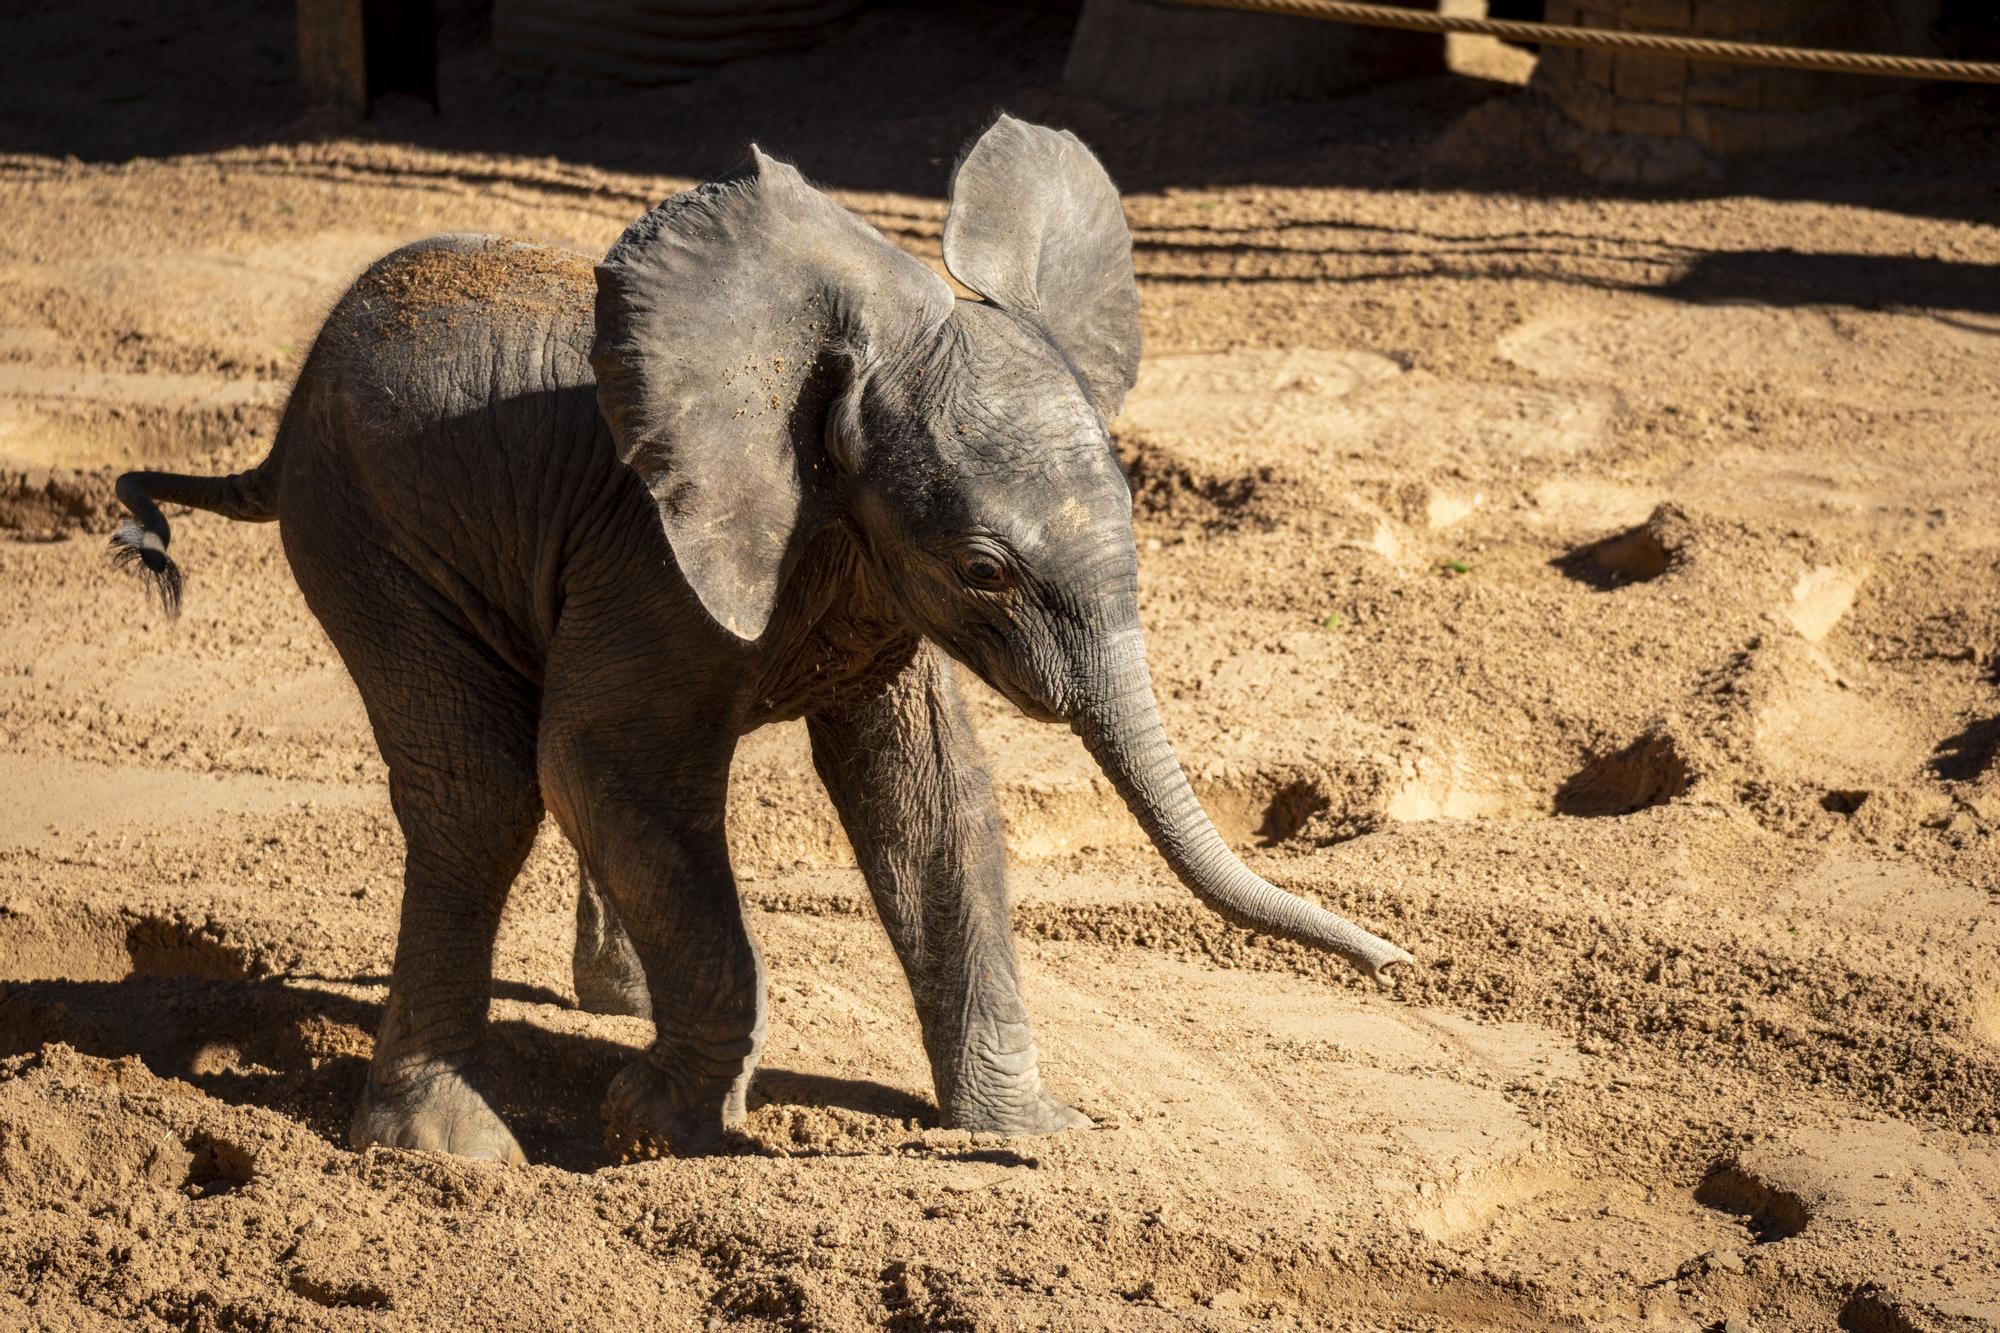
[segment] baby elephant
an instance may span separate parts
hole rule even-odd
[[[740,1118],[768,1022],[762,964],[739,903],[724,834],[725,783],[738,738],[767,723],[804,717],[814,757],[910,984],[945,1123],[979,1131],[1040,1134],[1088,1122],[1045,1092],[1013,958],[1000,818],[951,665],[960,662],[1030,716],[1075,730],[1183,883],[1229,921],[1334,951],[1372,974],[1409,957],[1393,945],[1252,875],[1204,816],[1162,730],[1142,648],[1129,491],[1106,435],[1138,368],[1140,335],[1130,240],[1114,185],[1075,137],[1003,117],[972,146],[953,176],[943,260],[973,301],[780,163],[755,152],[745,172],[668,200],[632,225],[598,266],[556,249],[478,236],[433,237],[390,254],[358,279],[319,332],[265,461],[226,479],[133,472],[117,488],[133,517],[112,542],[174,609],[181,590],[159,501],[280,523],[292,571],[363,695],[408,851],[390,995],[352,1140],[520,1161],[520,1148],[485,1096],[482,1056],[496,923],[546,809],[554,813],[585,866],[576,988],[588,1004],[647,1006],[653,1044],[614,1080],[605,1103],[611,1137],[637,1151],[701,1152]]]

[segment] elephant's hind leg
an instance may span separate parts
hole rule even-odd
[[[481,682],[468,661],[442,668],[438,692],[419,706],[426,715],[420,729],[405,718],[397,735],[382,745],[390,766],[392,801],[407,842],[404,897],[389,998],[362,1102],[351,1128],[353,1143],[426,1149],[504,1161],[525,1160],[515,1139],[484,1094],[483,1060],[495,938],[506,895],[532,846],[543,811],[532,758],[533,706],[525,688],[509,691],[496,668]]]
[[[303,560],[293,552],[301,584],[358,685],[389,773],[392,804],[406,841],[404,892],[390,991],[366,1084],[349,1133],[356,1148],[376,1144],[512,1162],[525,1160],[516,1140],[487,1098],[483,1063],[495,936],[507,894],[534,841],[543,811],[535,764],[536,700],[532,687],[461,627],[402,568],[386,563],[364,572]]]
[[[407,841],[404,900],[388,1000],[365,1090],[351,1127],[351,1142],[440,1151],[468,1157],[515,1162],[526,1160],[510,1131],[486,1098],[484,1056],[495,935],[507,892],[532,845],[542,812],[535,787],[514,767],[473,777],[434,771],[399,778],[392,762],[392,798]]]

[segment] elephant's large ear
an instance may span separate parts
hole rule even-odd
[[[1136,377],[1140,353],[1139,301],[1131,258],[1131,239],[1116,189],[1099,162],[1075,136],[1002,116],[971,148],[956,169],[943,236],[943,258],[953,277],[995,305],[1035,323],[1068,361],[1104,420],[1115,416]]]
[[[653,495],[677,564],[711,616],[741,638],[756,639],[765,630],[829,462],[823,444],[826,413],[857,361],[944,324],[952,305],[944,280],[804,181],[795,169],[754,151],[747,172],[670,199],[629,227],[597,269],[596,338],[592,351],[598,402],[621,451]]]

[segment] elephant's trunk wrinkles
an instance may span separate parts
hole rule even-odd
[[[1104,692],[1087,699],[1072,714],[1072,726],[1179,879],[1205,904],[1232,923],[1336,953],[1378,981],[1391,965],[1413,961],[1408,953],[1339,916],[1272,885],[1248,869],[1227,846],[1203,810],[1177,760],[1161,722],[1138,632],[1133,629],[1117,636]]]

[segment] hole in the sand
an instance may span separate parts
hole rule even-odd
[[[102,523],[106,515],[114,511],[111,473],[78,472],[61,469],[0,473],[0,530],[33,539],[56,539],[78,530],[87,530]]]
[[[243,980],[268,975],[270,967],[254,948],[232,940],[224,928],[212,922],[197,923],[169,917],[85,910],[80,912],[0,913],[0,980],[116,981],[135,976]]]
[[[1891,1297],[1873,1284],[1864,1284],[1849,1296],[1837,1316],[1837,1326],[1846,1333],[1916,1333],[1920,1325],[1896,1306]]]
[[[1973,781],[1988,769],[2000,747],[2000,716],[1973,722],[1939,744],[1930,762],[1931,769],[1938,778],[1948,781]]]
[[[1804,1231],[1810,1220],[1810,1213],[1804,1200],[1798,1195],[1762,1180],[1737,1162],[1725,1160],[1714,1165],[1694,1192],[1696,1201],[1708,1207],[1735,1214],[1743,1218],[1755,1241],[1760,1244],[1786,1239]]]
[[[1852,815],[1858,812],[1870,797],[1871,793],[1864,789],[1833,789],[1825,792],[1820,799],[1821,808],[1831,813],[1842,815]]]
[[[807,1298],[803,1287],[792,1273],[759,1270],[733,1278],[716,1290],[710,1297],[710,1304],[725,1318],[731,1321],[755,1321],[775,1324],[782,1327],[804,1327],[803,1316]]]
[[[891,1333],[922,1333],[942,1329],[970,1329],[989,1326],[993,1321],[978,1298],[976,1286],[969,1290],[966,1276],[952,1269],[896,1259],[883,1268],[878,1274],[881,1326]]]
[[[1650,732],[1617,751],[1589,758],[1558,789],[1553,802],[1556,813],[1581,817],[1621,816],[1664,804],[1684,795],[1693,784],[1694,774],[1670,737]]]
[[[1672,504],[1664,504],[1656,508],[1643,524],[1595,541],[1550,562],[1570,578],[1606,591],[1656,579],[1669,572],[1680,560],[1689,539],[1690,525],[1687,515]]]
[[[246,949],[228,941],[217,927],[146,915],[133,922],[125,934],[132,976],[193,977],[220,980],[247,980],[258,974]]]
[[[1302,843],[1323,846],[1351,839],[1375,828],[1381,823],[1379,782],[1359,765],[1323,767],[1315,763],[1280,763],[1252,769],[1228,771],[1194,779],[1196,793],[1219,833],[1232,845],[1269,848]],[[1145,845],[1143,834],[1130,822],[1123,835],[1127,845]]]
[[[192,1158],[182,1187],[194,1198],[208,1198],[236,1191],[249,1184],[256,1176],[254,1155],[242,1146],[199,1131],[184,1142]]]
[[[300,1269],[291,1273],[288,1284],[294,1293],[323,1307],[378,1310],[391,1308],[392,1298],[386,1290],[373,1282],[317,1275]]]
[[[1172,520],[1216,531],[1231,531],[1250,525],[1260,528],[1271,527],[1268,516],[1261,512],[1260,493],[1276,480],[1276,469],[1267,465],[1239,474],[1205,475],[1161,445],[1141,437],[1120,440],[1120,458],[1132,492],[1135,512],[1143,518]]]
[[[1672,554],[1651,526],[1641,526],[1588,545],[1556,561],[1556,566],[1571,578],[1604,591],[1656,579],[1667,572],[1672,563]]]
[[[1259,846],[1274,847],[1296,837],[1314,817],[1328,810],[1332,802],[1321,784],[1302,780],[1285,783],[1271,795],[1260,822],[1254,831],[1254,839]]]

